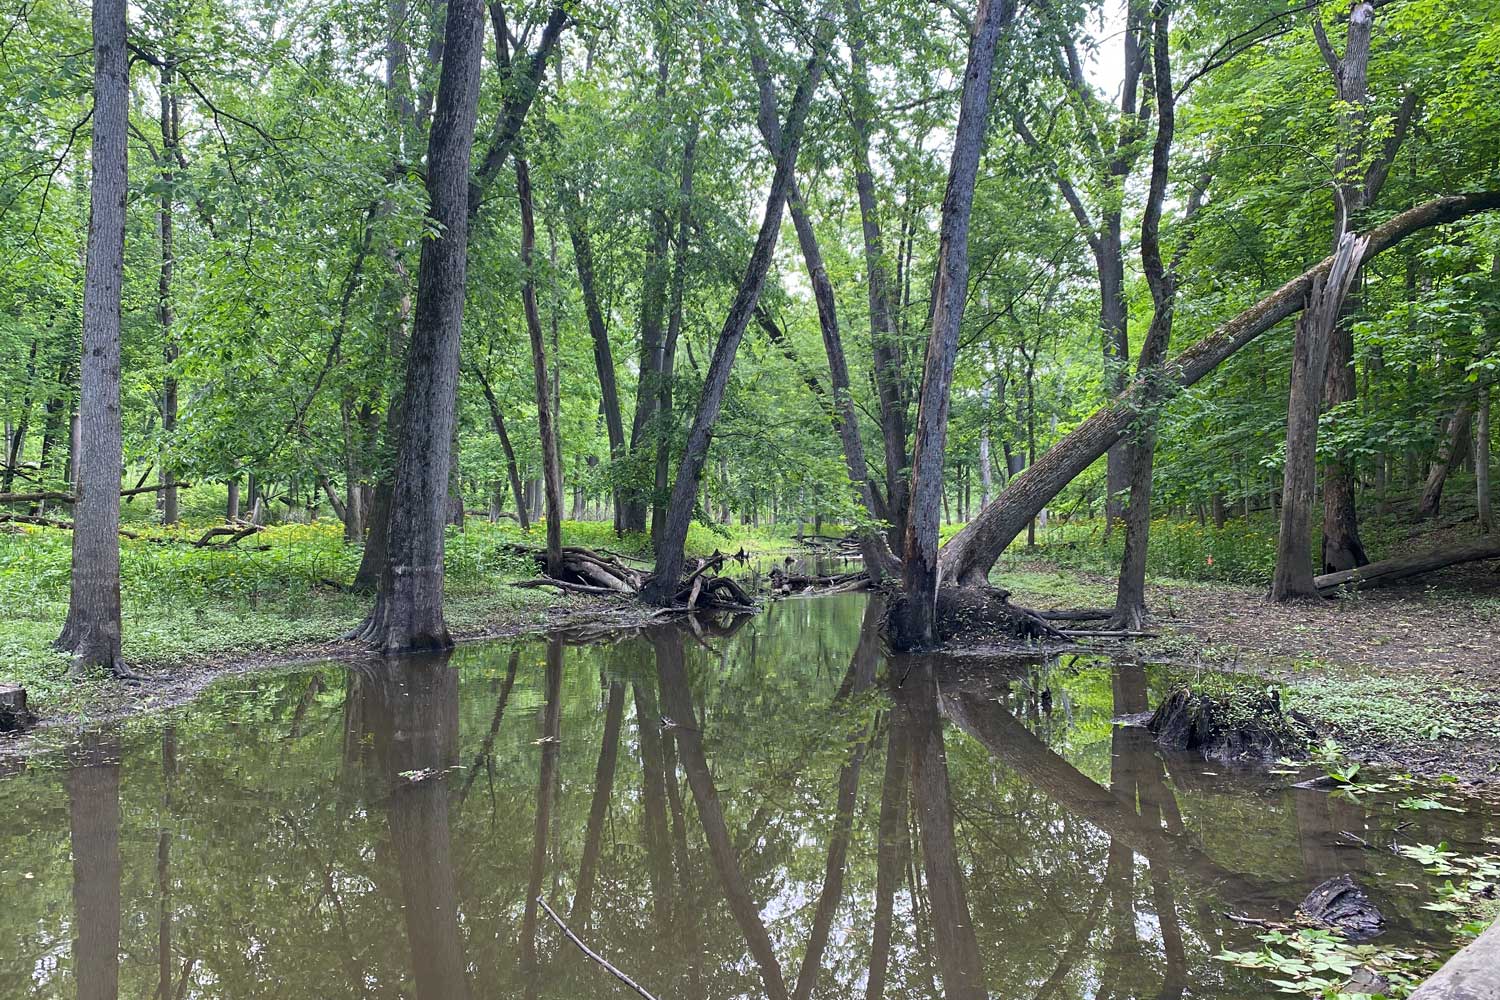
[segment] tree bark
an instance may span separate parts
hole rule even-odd
[[[1500,540],[1486,538],[1463,545],[1435,550],[1427,553],[1378,561],[1351,570],[1325,574],[1316,577],[1315,584],[1321,593],[1332,593],[1342,588],[1365,589],[1383,585],[1451,566],[1469,562],[1500,558]]]
[[[446,21],[446,42],[427,159],[429,214],[439,235],[422,243],[416,306],[403,400],[403,416],[388,528],[388,554],[373,612],[356,634],[387,653],[446,648],[452,644],[443,613],[443,566],[446,498],[454,421],[465,286],[468,231],[468,167],[476,123],[484,24],[480,0],[449,0]]]
[[[75,670],[101,665],[122,674],[119,557],[119,498],[122,455],[120,395],[120,327],[127,170],[126,140],[129,100],[125,0],[94,0],[92,22],[95,60],[91,200],[84,296],[79,435],[69,612],[56,646],[74,657]]]
[[[515,453],[498,400],[491,384],[482,372],[476,369],[475,373],[480,383],[487,402],[493,426],[500,440],[506,460],[508,479],[517,514],[517,521],[523,531],[529,530],[530,521]]]
[[[1343,308],[1344,299],[1365,255],[1367,241],[1348,235],[1341,238],[1328,276],[1315,278],[1308,294],[1307,306],[1296,326],[1289,393],[1284,478],[1276,563],[1269,599],[1278,602],[1318,597],[1312,570],[1309,535],[1316,482],[1316,449],[1320,403],[1330,340]]]
[[[1138,411],[1136,398],[1147,386],[1138,378],[1120,396],[1103,406],[1016,477],[998,497],[943,547],[943,578],[964,583],[983,583],[996,559],[1048,502],[1103,454],[1128,430]],[[1275,324],[1301,310],[1314,277],[1325,279],[1333,260],[1331,256],[1289,281],[1165,364],[1161,377],[1163,384],[1188,388]],[[1414,233],[1478,213],[1500,208],[1500,191],[1441,196],[1414,207],[1369,231],[1365,261]]]
[[[968,271],[968,232],[979,161],[987,128],[991,77],[1000,35],[1015,13],[1012,0],[980,0],[965,74],[953,155],[941,215],[939,267],[933,295],[934,305],[918,408],[909,492],[910,506],[903,552],[903,581],[910,617],[906,632],[923,644],[932,642],[939,576],[938,551],[946,438],[952,380],[967,289]]]
[[[562,490],[558,438],[556,433],[547,355],[535,292],[534,267],[535,226],[529,168],[525,159],[518,155],[514,157],[521,219],[521,262],[526,275],[522,288],[522,296],[530,342],[540,437],[542,443],[546,533],[546,571],[549,576],[557,577],[562,571],[561,530]]]
[[[715,347],[675,481],[663,533],[655,539],[656,571],[641,596],[649,603],[664,606],[673,601],[684,562],[683,548],[695,507],[698,485],[737,349],[754,310],[774,255],[786,196],[792,178],[806,116],[821,73],[821,55],[814,55],[809,61],[782,132],[782,140],[764,216],[752,255]]]
[[[15,474],[18,470],[24,451],[24,443],[28,430],[33,401],[30,388],[35,384],[36,364],[39,347],[39,338],[32,337],[30,344],[25,380],[26,390],[23,395],[20,417],[15,426],[5,438],[6,449],[4,470],[0,474],[0,493],[9,493],[13,487]]]

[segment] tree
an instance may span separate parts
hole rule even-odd
[[[437,233],[423,244],[418,275],[418,289],[403,401],[403,417],[388,531],[388,562],[380,579],[374,609],[355,634],[387,653],[444,648],[452,644],[443,614],[446,502],[452,444],[466,278],[469,216],[469,161],[474,139],[483,53],[484,23],[480,0],[450,0],[446,18],[444,53],[427,156],[428,214]]]
[[[945,449],[953,373],[967,289],[969,262],[968,232],[980,155],[987,130],[990,82],[1000,35],[1015,13],[1011,0],[979,0],[965,75],[951,166],[942,211],[938,274],[933,293],[932,321],[919,397],[909,494],[911,503],[903,552],[903,582],[910,621],[906,630],[921,643],[932,643],[940,573],[938,554]]]
[[[96,0],[93,6],[94,98],[89,230],[84,298],[80,404],[72,569],[68,616],[56,646],[74,657],[75,671],[103,666],[121,677],[128,674],[122,659],[119,543],[121,440],[120,379],[120,343],[127,172],[129,85],[126,43],[126,6],[124,0]]]

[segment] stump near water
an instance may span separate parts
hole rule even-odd
[[[935,621],[935,645],[939,647],[954,645],[973,646],[1030,644],[1043,639],[1067,642],[1067,638],[1044,620],[1024,609],[1010,604],[1008,590],[986,586],[944,586],[938,590]],[[883,624],[884,635],[892,648],[903,652],[918,649],[923,645],[909,629],[908,599],[904,593],[893,598],[887,606]]]
[[[27,728],[35,722],[35,715],[29,710],[26,690],[19,685],[11,683],[0,683],[0,732],[15,732]]]
[[[1273,761],[1285,757],[1302,756],[1308,748],[1311,728],[1297,716],[1283,713],[1276,690],[1263,691],[1241,690],[1215,696],[1181,687],[1162,700],[1146,725],[1162,748],[1172,750],[1195,750],[1212,759],[1224,761],[1247,760]]]

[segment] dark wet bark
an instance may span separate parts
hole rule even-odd
[[[536,296],[533,268],[535,237],[535,225],[528,165],[524,158],[516,155],[515,162],[521,221],[521,260],[525,275],[522,288],[522,296],[530,342],[535,394],[542,447],[546,534],[546,573],[555,578],[562,572],[561,534],[562,500],[561,468],[549,365]]]
[[[116,1000],[119,990],[121,914],[120,793],[120,746],[114,736],[86,736],[78,748],[70,753],[70,766],[66,779],[69,804],[71,853],[73,860],[73,974],[78,1000]]]
[[[943,547],[943,578],[967,584],[984,582],[996,559],[1046,504],[1103,454],[1127,431],[1138,413],[1137,394],[1146,390],[1146,383],[1136,378],[1126,392],[1098,410],[1014,479],[1002,493]],[[1162,373],[1170,385],[1185,388],[1197,383],[1217,366],[1279,322],[1301,310],[1314,277],[1325,278],[1333,261],[1331,256],[1290,281],[1167,362]],[[1500,207],[1500,191],[1437,197],[1398,215],[1369,231],[1365,261],[1416,232]]]
[[[676,349],[683,325],[683,304],[688,266],[687,254],[692,223],[692,196],[699,129],[699,124],[695,118],[689,125],[682,156],[678,196],[678,214],[675,227],[673,268],[667,333],[662,348],[662,359],[658,366],[658,393],[657,410],[664,422],[672,413]],[[670,450],[666,424],[661,422],[656,444],[654,496],[659,498],[667,496],[670,485]],[[667,512],[665,505],[659,502],[653,505],[651,531],[654,538],[665,531]]]
[[[674,600],[684,563],[683,548],[696,505],[700,479],[737,350],[757,302],[774,255],[787,191],[791,183],[805,119],[821,74],[821,56],[814,56],[808,63],[782,132],[782,144],[766,205],[764,218],[748,266],[719,335],[676,477],[662,534],[654,539],[656,562],[654,576],[641,595],[646,602],[665,607]]]
[[[966,296],[969,264],[968,233],[978,166],[987,128],[991,78],[1000,35],[1015,13],[1011,0],[980,0],[967,65],[951,164],[941,215],[938,273],[933,293],[933,312],[918,406],[910,483],[910,507],[902,557],[903,581],[910,620],[906,630],[924,644],[932,642],[939,577],[938,552],[945,450],[953,373]]]
[[[119,498],[122,455],[120,395],[120,327],[127,174],[126,138],[130,95],[127,64],[125,0],[94,0],[92,15],[94,63],[90,204],[84,295],[79,425],[69,609],[56,647],[74,657],[75,670],[100,666],[122,673],[119,556]]]
[[[480,0],[449,0],[442,67],[427,157],[428,214],[441,236],[422,241],[415,314],[402,405],[403,417],[388,524],[386,564],[381,574],[374,609],[357,634],[386,653],[445,648],[452,644],[443,613],[443,564],[448,484],[451,461],[467,262],[469,181],[468,168],[475,129],[484,32]]]

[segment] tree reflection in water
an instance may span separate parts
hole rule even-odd
[[[933,659],[887,660],[875,636],[879,606],[854,597],[779,603],[753,619],[699,622],[602,645],[526,641],[419,659],[264,675],[210,691],[201,703],[128,737],[97,736],[73,749],[63,771],[36,768],[0,781],[0,868],[36,876],[7,890],[0,926],[0,995],[42,997],[412,998],[625,996],[614,981],[564,940],[533,902],[541,894],[587,942],[665,1000],[1006,997],[1042,1000],[1263,996],[1261,980],[1210,960],[1217,950],[1249,939],[1223,912],[1281,913],[1326,872],[1368,864],[1370,853],[1328,847],[1344,829],[1375,842],[1409,817],[1209,774],[1201,762],[1162,758],[1145,734],[1108,721],[1147,707],[1152,671],[1133,664],[1002,662],[967,668]],[[1418,814],[1407,840],[1466,844],[1487,830],[1471,818]],[[1397,925],[1433,927],[1420,890],[1387,900]],[[72,850],[58,862],[37,830],[64,835]]]

